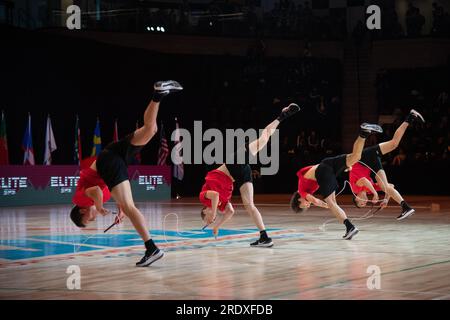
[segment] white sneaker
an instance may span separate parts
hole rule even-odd
[[[423,117],[420,113],[413,109],[411,109],[410,112],[410,114],[414,116],[414,117],[418,119],[423,123],[425,123],[425,119]]]
[[[154,90],[159,92],[162,93],[169,93],[183,90],[183,88],[177,81],[171,80],[167,80],[169,81],[159,81],[154,84]]]
[[[343,239],[347,240],[351,240],[359,231],[357,228],[357,227],[354,226],[353,228],[346,232],[346,233],[343,237]]]
[[[145,267],[150,265],[164,256],[164,251],[159,249],[158,249],[151,254],[149,255],[148,256],[147,251],[144,256],[140,261],[136,263],[136,266],[141,267]]]

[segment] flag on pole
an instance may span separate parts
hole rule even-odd
[[[81,137],[79,123],[79,118],[77,114],[76,117],[75,129],[74,148],[74,162],[79,165],[80,165],[80,161],[82,160],[82,156]]]
[[[6,122],[3,110],[2,109],[0,128],[0,165],[8,165],[9,163],[8,145],[7,143]]]
[[[116,118],[114,126],[113,141],[114,142],[118,142],[119,138],[117,137],[119,137],[118,132],[118,122]]]
[[[165,136],[163,125],[162,121],[161,123],[160,134],[160,147],[158,152],[158,156],[157,165],[163,166],[161,165],[166,165],[166,161],[169,153],[169,148],[167,140]]]
[[[97,118],[97,121],[96,126],[94,131],[93,142],[93,146],[91,154],[91,158],[92,157],[98,156],[101,150],[101,142],[100,125],[99,118]]]
[[[50,115],[48,115],[46,128],[45,145],[44,161],[43,164],[46,165],[51,165],[52,160],[51,155],[51,153],[57,149],[57,148],[52,128],[51,122]]]
[[[172,159],[174,164],[173,169],[173,177],[174,177],[179,180],[183,180],[184,174],[184,169],[183,160],[181,154],[181,150],[180,133],[179,126],[177,118],[175,118],[176,126],[176,128],[174,140],[175,145],[172,151]]]
[[[35,165],[34,153],[32,141],[31,119],[31,117],[30,112],[28,115],[28,121],[24,136],[22,143],[22,148],[24,152],[24,157],[23,164],[26,165]]]

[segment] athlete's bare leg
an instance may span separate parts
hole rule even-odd
[[[148,241],[151,237],[144,217],[134,203],[131,190],[130,182],[127,180],[119,184],[114,187],[111,191],[111,195],[115,201],[122,209],[125,214],[130,220],[136,230],[144,241],[144,242]]]
[[[244,207],[253,220],[258,229],[261,231],[265,230],[265,227],[261,214],[254,204],[254,190],[252,182],[248,182],[243,184],[240,188],[240,192]]]
[[[379,144],[380,150],[383,155],[393,151],[394,150],[399,146],[400,142],[406,131],[409,125],[409,123],[407,122],[403,122],[397,129],[394,134],[393,138],[390,140]]]
[[[325,197],[325,202],[327,203],[329,208],[341,224],[342,223],[347,219],[347,217],[345,212],[337,203],[335,195],[335,192],[333,192],[333,193],[326,198]]]
[[[384,192],[390,197],[391,197],[399,204],[401,204],[404,200],[403,198],[398,191],[394,188],[392,184],[388,183],[387,177],[385,171],[383,170],[379,170],[376,175],[377,184],[382,190]]]
[[[259,138],[249,144],[249,149],[253,156],[254,156],[266,146],[270,138],[273,134],[277,128],[280,123],[279,119],[274,121],[264,128]]]
[[[358,137],[355,141],[353,145],[353,148],[352,153],[348,154],[346,158],[346,163],[347,167],[351,167],[361,159],[362,151],[364,147],[366,139],[361,137]]]
[[[249,144],[249,150],[252,154],[254,156],[266,146],[270,138],[273,134],[281,122],[299,111],[300,111],[300,107],[296,103],[292,103],[287,107],[283,108],[280,116],[263,129],[260,138],[254,141]]]
[[[158,113],[160,103],[152,100],[147,107],[144,113],[144,125],[136,130],[135,130],[133,138],[131,140],[131,144],[138,146],[142,146],[147,144],[157,132],[157,121],[156,121]]]

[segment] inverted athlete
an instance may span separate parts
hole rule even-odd
[[[339,221],[344,224],[346,228],[346,232],[343,238],[350,241],[359,231],[347,217],[344,210],[337,204],[336,197],[336,191],[338,188],[338,183],[336,177],[352,166],[360,160],[362,151],[367,137],[373,132],[381,133],[382,129],[379,125],[363,123],[360,127],[360,131],[359,136],[354,143],[352,153],[323,159],[320,164],[304,167],[297,172],[298,180],[298,191],[294,193],[291,199],[291,208],[296,212],[300,212],[308,209],[312,204],[321,207],[330,209]],[[322,195],[325,201],[318,199],[314,195],[317,191]]]
[[[410,124],[416,121],[423,123],[426,122],[420,113],[412,109],[402,124],[396,130],[392,139],[388,141],[366,148],[362,152],[360,163],[355,163],[349,173],[349,180],[352,191],[356,196],[353,197],[354,202],[357,207],[365,207],[368,202],[377,203],[379,199],[378,191],[384,191],[385,197],[381,203],[381,207],[387,206],[388,202],[391,197],[401,206],[402,210],[401,214],[397,218],[398,221],[406,218],[413,214],[416,211],[408,205],[404,200],[393,184],[389,183],[381,162],[381,156],[393,151],[399,146],[401,140]],[[371,200],[367,199],[369,194],[373,195]],[[375,175],[376,183],[371,179]]]
[[[70,216],[75,225],[81,228],[85,227],[91,222],[95,220],[97,215],[106,215],[112,213],[102,205],[112,197],[115,201],[119,210],[119,215],[115,218],[118,224],[124,216],[128,217],[143,240],[146,248],[145,255],[136,265],[141,267],[148,266],[164,256],[164,252],[157,247],[151,238],[145,219],[139,209],[135,206],[130,185],[127,166],[134,161],[135,155],[150,141],[157,131],[157,124],[156,120],[161,99],[170,93],[179,91],[183,89],[177,81],[161,81],[154,84],[154,94],[144,114],[144,125],[117,142],[109,144],[106,148],[102,150],[95,161],[87,168],[82,169],[73,200],[75,205],[71,211]]]
[[[218,211],[222,213],[222,217],[218,220],[212,228],[215,236],[217,236],[220,225],[221,226],[232,217],[234,213],[234,209],[230,201],[234,187],[239,189],[242,201],[246,210],[252,218],[255,224],[260,231],[260,235],[259,239],[249,245],[256,247],[269,247],[273,246],[273,242],[267,233],[261,214],[254,204],[254,192],[251,167],[248,163],[248,158],[245,156],[245,164],[227,163],[223,164],[216,169],[208,172],[205,178],[205,182],[200,193],[199,198],[201,202],[204,206],[201,211],[202,220],[208,225],[215,222]],[[300,110],[300,108],[297,104],[291,103],[288,107],[284,108],[279,116],[272,122],[268,126],[264,128],[259,139],[255,140],[244,146],[244,150],[237,150],[235,154],[246,153],[250,152],[252,156],[256,156],[258,152],[264,148],[280,123]]]

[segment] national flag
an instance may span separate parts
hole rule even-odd
[[[118,128],[118,122],[116,118],[114,126],[113,141],[113,142],[117,142],[119,141]]]
[[[57,149],[57,148],[52,128],[51,122],[50,115],[48,115],[46,127],[45,146],[44,160],[43,164],[46,165],[51,165],[52,160],[51,155],[51,153]]]
[[[28,116],[28,121],[24,136],[22,143],[22,148],[24,152],[24,157],[23,164],[26,165],[35,165],[34,153],[32,139],[31,119],[31,115],[29,113]]]
[[[166,165],[166,161],[169,153],[169,148],[167,140],[164,131],[163,124],[161,121],[160,136],[160,147],[158,152],[158,156],[157,165]]]
[[[97,118],[97,121],[96,126],[94,132],[93,141],[93,145],[91,155],[92,157],[97,156],[98,156],[101,151],[102,146],[101,145],[101,140],[100,125],[99,118]]]
[[[172,151],[172,160],[174,164],[173,169],[173,177],[174,177],[179,180],[183,180],[184,174],[184,169],[183,160],[181,154],[181,150],[180,133],[179,126],[177,118],[175,118],[176,126],[174,141],[175,144]]]
[[[80,161],[82,160],[82,156],[81,137],[79,123],[79,118],[77,114],[76,117],[75,128],[74,147],[74,162],[79,165],[80,165]]]
[[[6,122],[3,110],[1,115],[0,132],[0,165],[8,165],[9,163],[8,145],[7,141]]]

